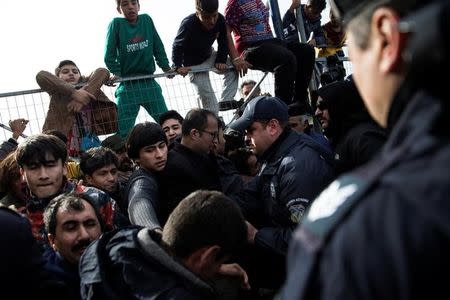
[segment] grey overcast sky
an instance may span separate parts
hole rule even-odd
[[[64,59],[70,59],[75,61],[83,74],[88,74],[96,68],[104,66],[103,54],[107,27],[112,18],[119,16],[116,10],[114,0],[23,0],[19,1],[2,1],[2,16],[0,20],[0,35],[2,39],[2,44],[0,48],[0,93],[38,88],[35,79],[36,73],[41,70],[53,71],[58,62]],[[171,45],[180,23],[183,18],[194,11],[194,0],[140,0],[141,6],[141,13],[147,13],[152,17],[165,46],[167,54],[170,60]],[[292,0],[278,0],[282,15],[289,6]],[[223,13],[227,0],[220,0],[219,12]]]

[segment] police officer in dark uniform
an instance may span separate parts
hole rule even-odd
[[[292,233],[301,220],[306,209],[310,203],[328,184],[334,178],[333,167],[333,159],[330,151],[307,135],[298,133],[288,126],[288,106],[276,97],[260,96],[251,100],[246,107],[241,117],[229,125],[233,130],[246,132],[246,137],[254,153],[258,155],[262,166],[261,170],[242,192],[235,198],[243,211],[245,217],[252,225],[248,224],[249,243],[255,247],[251,251],[251,259],[255,260],[256,270],[254,274],[249,270],[249,278],[259,282],[252,285],[257,285],[278,289],[284,279],[285,256]]]
[[[444,96],[443,79],[423,71],[435,67],[448,67],[448,1],[437,1],[433,4],[422,0],[334,0],[333,7],[347,25],[349,54],[353,62],[354,78],[370,114],[382,126],[390,131],[389,138],[377,159],[352,173],[339,177],[314,201],[302,224],[295,232],[288,256],[288,278],[281,292],[281,299],[428,299],[449,298],[448,279],[450,275],[450,149],[449,137],[450,129],[448,96]],[[438,36],[433,42],[416,41],[422,35],[428,38]],[[440,57],[435,65],[434,57]],[[420,46],[428,49],[422,52]]]

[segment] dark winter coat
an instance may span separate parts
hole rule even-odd
[[[148,229],[134,228],[129,228],[103,235],[100,239],[89,246],[83,255],[80,262],[81,290],[82,298],[86,300],[103,299],[113,300],[118,299],[181,299],[185,300],[204,299],[215,299],[215,293],[213,288],[169,255],[160,245],[160,236]]]
[[[389,138],[377,159],[357,171],[339,178],[314,202],[303,224],[296,232],[291,245],[288,263],[289,268],[288,279],[282,293],[282,299],[436,299],[448,296],[448,282],[450,266],[450,202],[448,196],[450,192],[450,149],[448,125],[449,108],[447,100],[440,100],[420,90],[412,97],[407,97],[406,108],[401,105],[404,99],[395,99],[389,115],[389,126],[395,124]]]

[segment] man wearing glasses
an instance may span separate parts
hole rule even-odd
[[[220,182],[220,169],[217,162],[216,157],[213,152],[214,144],[218,142],[219,129],[217,116],[211,111],[204,109],[192,109],[187,113],[182,125],[182,136],[180,142],[174,141],[168,155],[167,163],[166,167],[161,176],[161,184],[163,195],[162,199],[167,199],[161,205],[162,214],[168,216],[181,200],[192,192],[200,189],[222,191],[222,186]]]

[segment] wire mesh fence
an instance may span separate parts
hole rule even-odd
[[[49,110],[50,98],[48,93],[38,89],[29,90],[0,94],[0,123],[7,126],[9,121],[19,118],[30,120],[24,133],[26,135],[41,133],[43,128],[46,117]],[[188,76],[184,77],[180,76],[176,76],[170,79],[160,74],[155,74],[155,80],[161,88],[165,103],[168,110],[172,109],[178,111],[183,117],[191,108],[202,107],[202,103],[198,98],[197,93]],[[131,104],[139,107],[135,123],[140,123],[146,121],[156,121],[139,103],[143,100],[149,98],[145,88],[134,95],[135,101]],[[210,81],[216,96],[221,94],[222,90],[223,77],[213,72],[210,72]],[[261,91],[264,93],[269,93],[273,95],[273,75],[269,74],[261,84]],[[239,80],[239,85],[245,80],[251,79],[257,82],[265,74],[254,70],[250,70],[247,75]],[[116,98],[115,94],[118,86],[112,87],[103,85],[102,89],[103,93],[111,100],[116,102]],[[233,110],[218,112],[227,124],[232,118],[233,114]],[[0,128],[0,140],[6,140],[11,136],[11,132],[4,128]],[[241,97],[238,89],[234,98],[238,101]],[[66,115],[60,112],[55,115],[59,118]],[[128,81],[130,85],[135,85],[137,80]],[[100,140],[104,137],[100,135]]]

